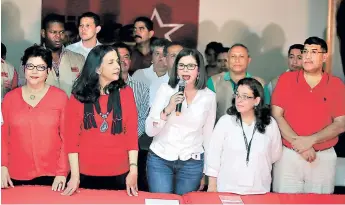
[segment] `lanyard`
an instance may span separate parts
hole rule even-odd
[[[249,161],[249,157],[251,148],[252,141],[255,133],[257,129],[256,123],[253,130],[252,137],[248,145],[248,141],[245,133],[243,128],[242,119],[241,120],[241,126],[243,134],[245,144],[247,153],[246,158],[246,165],[248,166]]]

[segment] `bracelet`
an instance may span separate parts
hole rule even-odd
[[[130,163],[129,166],[137,166],[137,167],[139,166],[135,163]]]
[[[166,113],[165,108],[163,110],[163,115],[164,113],[167,117],[172,113]]]

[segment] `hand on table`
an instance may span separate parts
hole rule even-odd
[[[14,186],[11,180],[10,175],[6,166],[2,166],[1,169],[1,188],[8,188],[12,187],[13,188]]]
[[[69,196],[73,194],[79,187],[80,181],[79,176],[75,177],[71,176],[71,178],[67,184],[67,187],[63,193],[60,194],[65,195]]]
[[[126,179],[126,184],[127,194],[130,196],[138,196],[138,189],[137,182],[138,174],[134,172],[130,171],[127,176]]]
[[[64,176],[56,176],[52,185],[52,190],[55,191],[63,191],[65,189],[66,181],[66,177]]]

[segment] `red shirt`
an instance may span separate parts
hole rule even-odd
[[[64,111],[68,98],[64,91],[52,86],[49,89],[36,107],[32,107],[23,100],[22,93],[22,89],[18,88],[6,94],[2,104],[2,112],[4,120],[1,131],[2,144],[2,166],[7,166],[11,178],[19,180],[29,180],[41,176],[54,176],[58,175],[67,176],[69,169],[67,155],[64,148]]]
[[[338,78],[325,73],[324,73],[320,82],[313,88],[310,87],[305,80],[303,71],[296,71],[294,72],[287,72],[281,75],[272,96],[272,104],[281,107],[284,111],[284,118],[297,135],[302,136],[308,136],[319,132],[332,123],[334,118],[345,115],[345,87],[342,81]],[[338,141],[338,136],[325,142],[313,145],[315,150],[323,150],[333,147]],[[283,139],[283,144],[291,149],[291,145],[287,140]]]
[[[108,116],[106,120],[108,123],[109,127],[107,131],[101,134],[99,127],[103,121],[101,117],[94,108],[94,116],[98,128],[92,128],[88,130],[84,129],[83,121],[84,113],[84,104],[77,100],[72,94],[66,108],[66,148],[68,153],[79,153],[79,161],[80,173],[93,176],[115,176],[123,174],[129,170],[129,150],[138,150],[138,141],[137,126],[138,128],[137,111],[133,93],[131,88],[128,86],[120,90],[120,97],[122,113],[123,133],[114,135],[111,134],[111,127],[113,116],[113,110]],[[107,108],[108,95],[101,95],[99,99],[100,107],[102,113],[105,113]]]

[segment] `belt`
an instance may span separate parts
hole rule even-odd
[[[328,148],[327,148],[320,150],[315,149],[316,152],[320,152],[328,150],[334,147],[330,147]],[[285,144],[284,147],[285,147],[294,151],[295,151],[293,148],[287,147]]]

